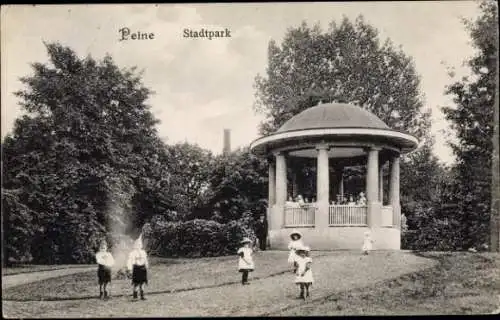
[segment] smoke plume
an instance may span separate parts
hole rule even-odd
[[[132,198],[136,191],[132,183],[118,177],[111,177],[107,179],[108,193],[108,229],[112,242],[111,249],[115,262],[113,269],[116,272],[120,272],[125,271],[127,262],[128,256],[133,247],[134,240],[130,236],[126,234],[127,228],[131,222],[132,206]]]

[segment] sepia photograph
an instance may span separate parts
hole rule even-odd
[[[1,186],[2,314],[3,318],[216,317],[486,315],[500,314],[500,201],[499,156],[498,2],[492,0],[435,1],[349,1],[321,2],[1,5]]]

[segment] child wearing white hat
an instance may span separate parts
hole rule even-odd
[[[254,264],[252,255],[253,251],[251,247],[252,242],[249,238],[245,237],[241,242],[242,246],[237,252],[239,258],[238,265],[238,269],[242,274],[242,285],[249,285],[248,278],[248,274],[254,270]]]
[[[296,248],[301,247],[305,246],[304,245],[301,239],[302,237],[301,233],[299,231],[295,230],[290,234],[291,240],[288,245],[288,249],[290,250],[288,258],[288,263],[293,266],[293,273],[296,273],[297,267],[296,261],[295,261],[297,256],[296,253]]]
[[[364,239],[362,249],[363,254],[367,255],[370,253],[368,252],[372,250],[372,245],[374,241],[375,240],[372,240],[370,231],[365,231],[364,234]]]
[[[138,299],[137,288],[139,288],[140,292],[140,296],[141,300],[145,300],[143,285],[148,283],[147,271],[149,267],[149,264],[147,254],[142,246],[142,238],[140,237],[135,241],[133,249],[130,253],[128,258],[127,267],[129,272],[132,272],[133,298]]]
[[[96,261],[98,265],[98,271],[97,271],[99,287],[100,295],[99,294],[100,299],[109,299],[107,288],[108,285],[111,281],[111,268],[114,264],[114,259],[111,253],[107,251],[107,244],[104,240],[100,245],[99,251],[96,254]]]
[[[308,254],[310,252],[310,248],[306,246],[301,246],[296,249],[297,257],[296,259],[297,267],[295,283],[300,287],[300,298],[305,300],[305,297],[309,297],[309,288],[314,281],[311,266],[312,262],[312,258],[309,257]],[[304,297],[304,290],[305,289],[306,294]]]

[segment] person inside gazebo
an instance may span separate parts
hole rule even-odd
[[[304,206],[305,204],[305,202],[302,196],[302,195],[299,194],[296,199],[296,201],[300,207]]]
[[[292,196],[290,196],[286,202],[285,205],[288,207],[294,207],[298,205],[295,201],[294,201]]]
[[[349,200],[347,204],[350,206],[352,206],[356,205],[356,202],[354,200],[352,195],[350,195],[349,198]]]
[[[366,198],[363,192],[360,192],[357,204],[360,205],[364,205],[362,206],[366,205]]]

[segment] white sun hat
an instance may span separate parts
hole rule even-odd
[[[240,243],[243,243],[241,244],[246,243],[252,243],[252,240],[247,237],[244,237],[241,241]]]

